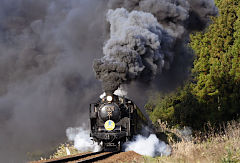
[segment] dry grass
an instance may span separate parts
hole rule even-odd
[[[218,162],[227,163],[235,163],[240,162],[240,123],[234,122],[234,121],[222,127],[222,132],[217,134],[216,135],[213,131],[208,134],[204,136],[198,136],[190,141],[184,141],[180,142],[172,143],[171,144],[173,151],[171,156],[167,157],[156,158],[155,161],[158,162],[173,162],[196,163],[220,163]]]
[[[189,140],[189,138],[186,139],[177,129],[167,127],[166,123],[159,122],[161,127],[161,131],[164,132],[173,133],[178,136],[182,141],[177,143],[169,134],[168,136],[170,145],[172,148],[172,154],[167,157],[160,157],[156,158],[144,157],[144,162],[149,162],[172,163],[236,163],[240,162],[240,124],[234,121],[229,123],[225,126],[222,126],[222,132],[217,134],[212,129],[207,135],[199,134],[199,136],[193,137]],[[72,145],[68,144],[61,144],[58,148],[54,154],[49,157],[52,158],[57,158],[62,157],[67,155],[66,146],[72,154],[80,153]]]
[[[72,155],[80,153],[74,146],[67,143],[63,144],[61,144],[58,148],[56,152],[52,155],[51,154],[50,158],[60,158],[68,155],[67,150],[71,156]]]
[[[72,155],[77,154],[80,152],[71,144],[73,143],[64,143],[66,144],[61,144],[56,148],[53,147],[53,149],[48,151],[52,151],[51,152],[43,153],[42,151],[38,152],[30,153],[30,152],[26,155],[28,155],[28,160],[31,161],[36,160],[34,161],[41,160],[45,160],[55,158],[60,158],[66,156],[70,153]]]

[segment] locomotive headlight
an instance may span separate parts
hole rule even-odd
[[[113,98],[112,96],[107,96],[107,98],[106,98],[108,102],[110,102],[114,99]]]

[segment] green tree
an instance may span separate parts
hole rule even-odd
[[[189,82],[181,89],[176,92],[177,93],[158,98],[153,102],[151,102],[146,106],[151,107],[150,117],[155,123],[157,119],[168,120],[171,124],[176,125],[176,124],[192,126],[194,128],[201,128],[205,122],[217,123],[230,120],[239,117],[240,111],[240,0],[216,0],[216,3],[219,9],[219,17],[212,17],[212,23],[205,32],[199,32],[192,35],[190,45],[195,52],[196,56],[192,72],[193,79]]]
[[[192,35],[190,44],[197,56],[194,65],[193,71],[194,77],[194,81],[192,85],[193,90],[192,93],[198,98],[199,102],[204,103],[207,107],[210,116],[212,116],[212,121],[217,121],[228,120],[237,116],[240,112],[240,78],[239,74],[240,70],[239,60],[240,56],[240,30],[239,26],[240,16],[240,0],[221,0],[223,1],[216,1],[219,8],[219,17],[213,19],[213,23],[205,33],[199,33]]]

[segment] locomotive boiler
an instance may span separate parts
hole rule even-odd
[[[129,99],[122,96],[115,95],[110,93],[105,96],[97,102],[90,105],[90,135],[94,141],[101,145],[103,150],[110,149],[110,148],[121,149],[123,143],[127,141],[132,139],[134,135],[140,133],[143,127],[148,125],[148,120],[136,105]]]

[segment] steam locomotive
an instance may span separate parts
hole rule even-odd
[[[149,123],[147,119],[136,105],[130,100],[124,97],[109,93],[97,102],[90,105],[89,113],[90,117],[90,137],[92,137],[94,141],[101,145],[102,149],[105,150],[112,149],[116,149],[121,150],[122,144],[127,141],[133,138],[133,136],[140,133],[144,126],[148,126]]]

